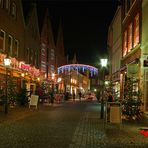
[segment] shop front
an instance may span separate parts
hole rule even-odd
[[[5,83],[6,85],[6,75],[10,76],[8,77],[9,79],[7,80],[11,80],[16,87],[16,91],[19,92],[20,89],[26,86],[28,90],[32,89],[34,93],[36,89],[36,84],[40,75],[39,69],[34,68],[36,67],[32,67],[28,64],[25,64],[25,62],[19,61],[18,61],[14,58],[10,58],[11,63],[9,67],[6,68],[5,64],[4,66],[4,60],[6,57],[6,55],[4,54],[0,54],[0,89],[6,88]]]

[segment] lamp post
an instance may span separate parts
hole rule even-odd
[[[6,73],[5,82],[6,86],[5,91],[5,101],[4,106],[5,114],[9,113],[8,112],[8,90],[7,92],[8,88],[8,85],[7,87],[8,81],[8,69],[10,66],[11,62],[10,58],[6,57],[4,60],[4,64],[6,68]]]
[[[104,95],[104,81],[105,77],[104,79],[105,75],[105,70],[104,72],[106,65],[107,67],[107,61],[109,60],[105,59],[102,59],[100,60],[102,68],[102,73],[103,85],[103,89],[101,101],[101,111],[100,118],[103,119],[104,115],[104,97],[103,99]]]

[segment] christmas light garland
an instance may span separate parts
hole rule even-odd
[[[60,67],[58,67],[58,74],[63,73],[66,71],[76,70],[78,72],[82,71],[83,72],[87,71],[88,70],[90,72],[91,76],[99,74],[98,73],[98,69],[94,67],[89,65],[79,64],[70,64],[68,65],[64,65]]]

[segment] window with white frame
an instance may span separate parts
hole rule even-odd
[[[55,56],[55,52],[54,49],[51,49],[51,60],[54,60]]]
[[[10,0],[6,0],[6,9],[9,13],[10,9]]]
[[[33,60],[33,50],[31,48],[30,53],[30,59],[31,60],[28,62],[32,64]]]
[[[36,66],[37,64],[37,59],[36,56],[37,58],[37,53],[35,51],[34,63]]]
[[[127,6],[127,0],[125,0],[124,9],[125,13],[125,17],[128,11],[128,6],[127,8],[128,4]]]
[[[12,12],[11,13],[14,18],[16,18],[16,5],[13,1],[12,6]]]
[[[19,45],[19,41],[15,39],[14,44],[14,56],[17,57],[18,57]]]
[[[0,50],[3,50],[4,52],[5,48],[5,43],[6,33],[2,30],[0,30]]]
[[[55,68],[54,70],[54,65],[51,65],[51,72],[54,72]]]
[[[26,53],[27,63],[29,63],[29,49],[28,47]]]
[[[12,47],[13,41],[12,36],[9,35],[8,38],[8,52],[11,56],[12,54]]]
[[[4,8],[4,0],[0,0],[0,7],[3,8]]]

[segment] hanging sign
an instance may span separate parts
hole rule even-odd
[[[148,67],[148,59],[146,60],[144,60],[144,67]]]
[[[127,75],[128,77],[132,77],[137,78],[138,76],[138,64],[128,64],[127,67]]]

